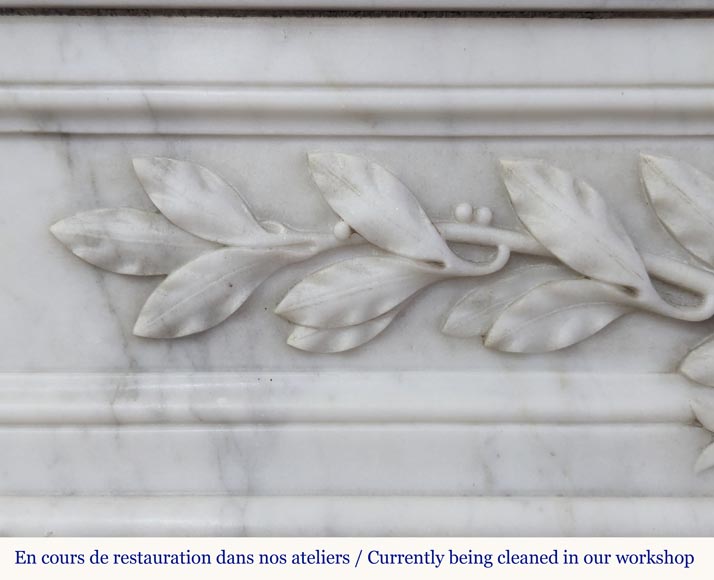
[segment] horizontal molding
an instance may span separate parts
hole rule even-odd
[[[522,424],[693,424],[694,418],[690,404],[693,399],[709,401],[714,395],[676,374],[530,373],[410,372],[353,372],[281,373],[175,373],[100,374],[0,373],[0,426],[81,425],[244,424],[324,423],[335,424],[425,423]]]
[[[225,497],[183,496],[179,497],[20,497],[0,498],[0,534],[14,536],[387,536],[618,536],[711,536],[714,532],[714,498],[640,498],[620,497],[602,498],[394,497]]]
[[[148,134],[277,135],[438,136],[529,136],[654,135],[714,135],[714,87],[658,88],[541,88],[495,88],[339,87],[251,87],[231,88],[201,87],[127,87],[71,86],[15,87],[6,85],[0,89],[0,133]]]

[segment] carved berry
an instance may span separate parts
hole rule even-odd
[[[487,207],[479,207],[476,211],[475,219],[476,223],[483,226],[487,226],[491,224],[493,218],[493,214],[491,209]]]
[[[468,203],[460,203],[455,207],[454,211],[454,215],[456,220],[461,223],[470,223],[473,219],[474,211],[472,205]]]
[[[333,232],[336,238],[343,241],[348,239],[352,235],[352,230],[350,226],[345,221],[341,221],[336,223],[333,229]]]

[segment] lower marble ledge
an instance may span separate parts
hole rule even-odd
[[[154,497],[0,497],[0,535],[29,536],[442,536],[711,536],[714,532],[714,498],[633,498],[611,497],[607,498],[447,497],[277,497],[166,496]]]
[[[578,496],[711,496],[714,482],[713,470],[695,474],[694,464],[702,450],[711,442],[711,435],[697,427],[680,425],[478,425],[438,424],[308,425],[292,426],[191,426],[0,428],[0,494],[7,495],[202,495],[321,495]]]
[[[0,373],[0,533],[15,535],[706,535],[714,533],[714,469],[694,469],[712,448],[711,418],[699,416],[697,406],[711,408],[711,393],[674,374],[394,372],[244,373]]]
[[[346,426],[304,426],[294,427],[220,427],[89,429],[84,428],[0,429],[0,493],[50,495],[143,494],[354,495],[552,495],[705,496],[711,494],[714,476],[710,471],[697,475],[692,468],[699,452],[711,441],[709,435],[693,427],[664,426],[608,427],[410,425]]]

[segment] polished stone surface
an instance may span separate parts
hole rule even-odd
[[[710,535],[713,531],[712,409],[707,348],[679,364],[711,332],[708,197],[714,170],[714,59],[710,49],[712,20],[119,18],[29,17],[0,18],[0,225],[0,532],[12,534],[315,534]],[[264,260],[276,265],[275,245],[303,236],[329,242],[331,249],[290,261],[236,303],[233,285],[202,295],[203,280],[225,281],[220,262],[192,271],[182,264],[220,244],[268,248]],[[558,288],[582,316],[552,319],[552,297],[510,311],[485,342],[475,330],[481,307],[498,316],[531,287],[519,283],[535,264],[552,264],[538,281],[579,278],[576,294]],[[379,317],[405,285],[395,282],[394,267],[409,281],[414,271],[433,284],[412,297],[380,333],[333,334]],[[161,302],[142,317],[149,296],[170,297],[177,287],[192,308],[179,322]],[[499,244],[512,254],[503,272],[475,277]],[[354,271],[372,274],[386,263],[361,303]],[[328,334],[288,337],[306,321]],[[350,263],[338,276],[313,275],[342,259]],[[183,278],[167,288],[154,274],[178,271]],[[283,300],[302,279],[310,290]],[[490,250],[457,242],[478,237]],[[563,350],[522,353],[546,344]],[[333,355],[311,351],[355,346]]]

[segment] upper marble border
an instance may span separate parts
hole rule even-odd
[[[533,135],[714,135],[714,62],[710,48],[714,20],[618,19],[593,20],[573,19],[222,18],[38,17],[7,16],[0,19],[0,77],[0,133],[12,133],[304,135],[434,136]]]
[[[338,88],[347,87],[523,88],[538,87],[668,87],[714,86],[714,61],[711,49],[714,20],[606,19],[509,19],[219,18],[46,17],[12,16],[0,18],[0,86],[72,84],[76,90],[88,85],[180,85],[263,88],[273,86]]]

